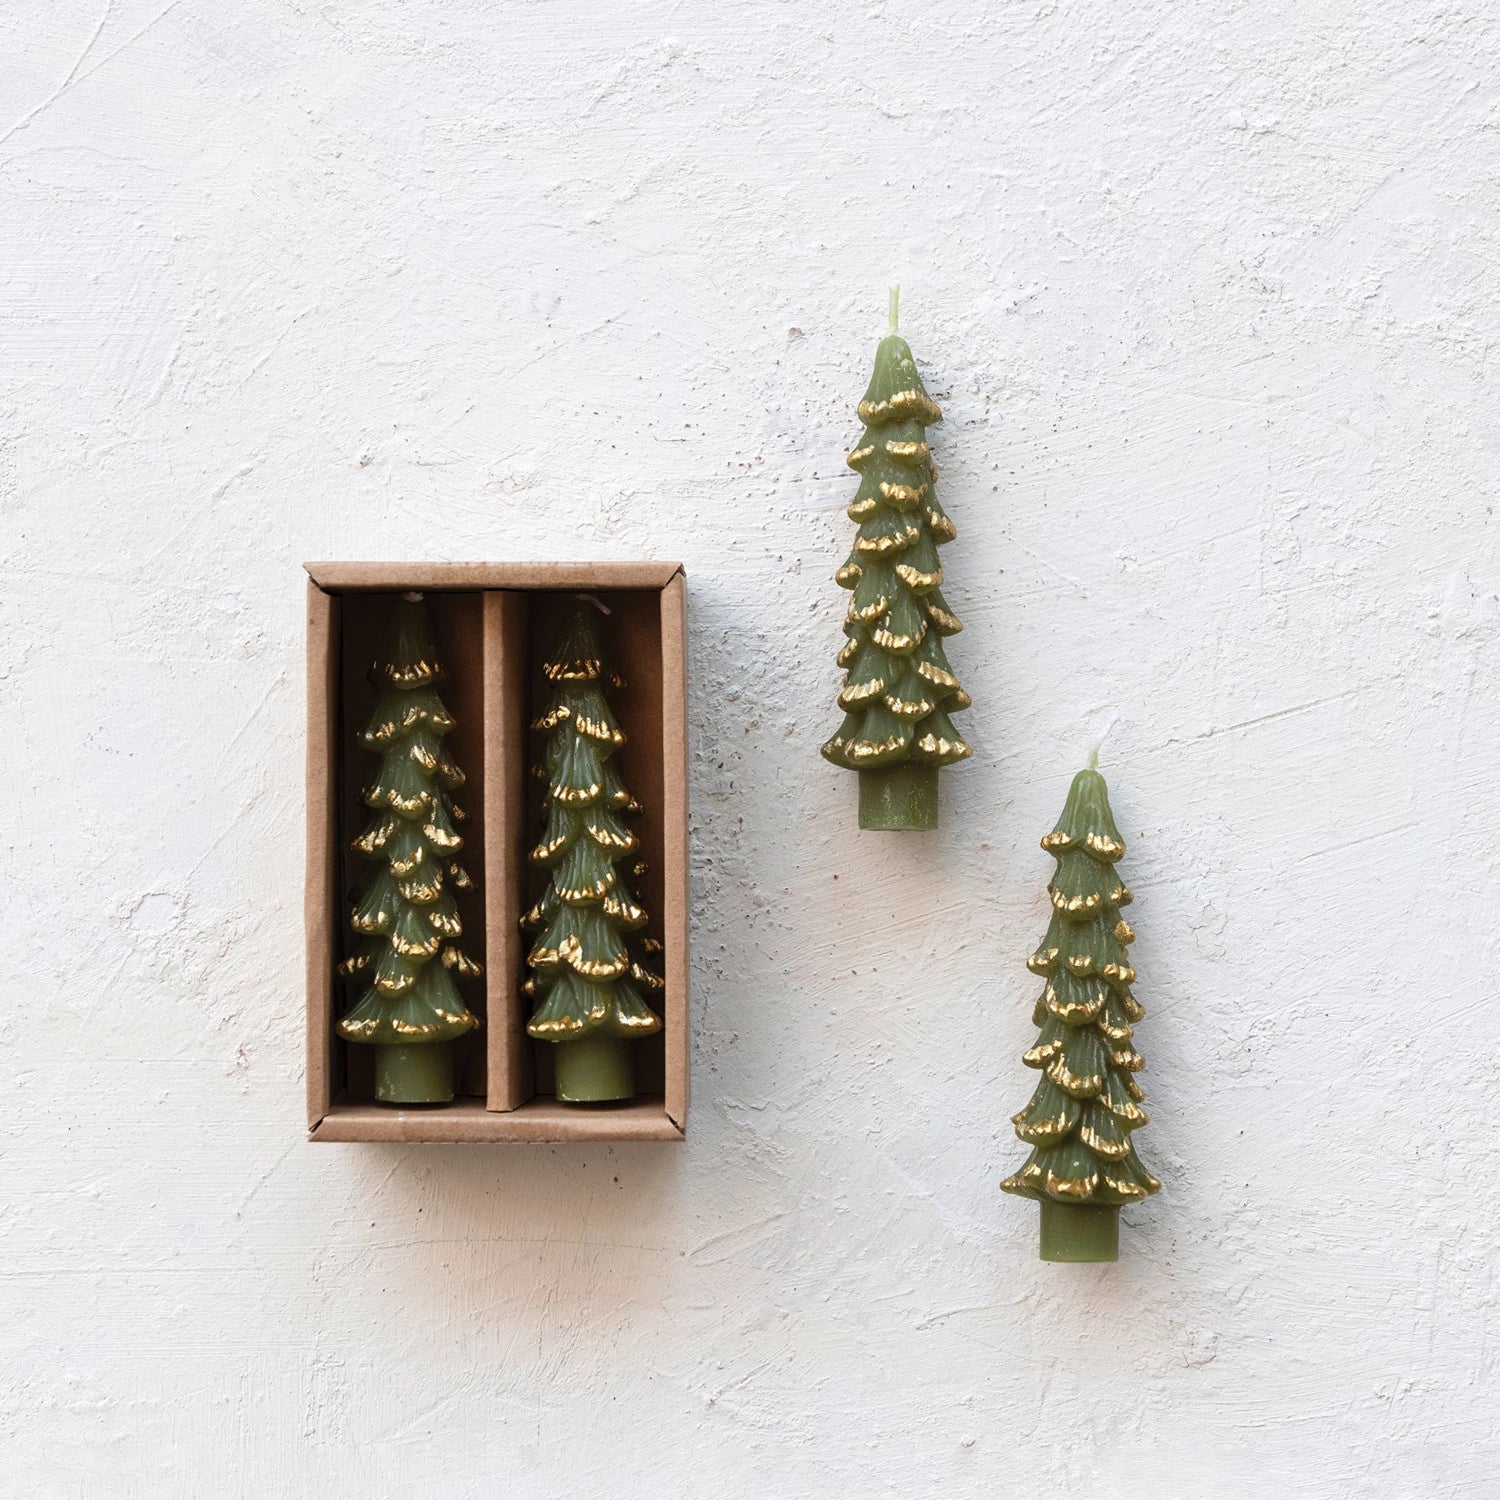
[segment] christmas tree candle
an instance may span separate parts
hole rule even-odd
[[[421,594],[406,594],[393,604],[389,643],[370,669],[378,699],[360,739],[361,746],[381,757],[376,779],[362,794],[374,817],[352,845],[373,867],[352,912],[351,924],[361,941],[340,971],[356,984],[358,999],[336,1028],[348,1041],[374,1048],[377,1101],[389,1104],[442,1104],[454,1098],[454,1070],[451,1041],[480,1025],[461,997],[454,980],[482,972],[457,944],[462,927],[453,892],[470,888],[470,879],[455,858],[464,841],[456,828],[464,815],[450,795],[465,779],[442,743],[455,724],[436,690],[442,671]]]
[[[1142,1091],[1133,1076],[1143,1063],[1133,1046],[1133,1027],[1145,1014],[1130,990],[1136,976],[1126,954],[1135,934],[1119,913],[1133,898],[1114,868],[1126,850],[1110,810],[1105,780],[1093,766],[1076,775],[1057,826],[1041,842],[1058,863],[1049,891],[1054,914],[1043,942],[1027,966],[1047,981],[1032,1018],[1041,1035],[1022,1061],[1043,1073],[1029,1105],[1013,1118],[1017,1136],[1033,1149],[1021,1169],[1001,1184],[1005,1191],[1037,1200],[1041,1206],[1041,1259],[1068,1262],[1113,1261],[1118,1257],[1118,1210],[1159,1190],[1161,1184],[1139,1162],[1131,1135],[1147,1122]]]
[[[826,759],[859,773],[859,825],[864,829],[919,830],[938,826],[938,770],[972,754],[948,716],[970,704],[946,656],[942,640],[962,629],[939,590],[944,576],[937,549],[957,533],[938,502],[926,427],[941,420],[941,411],[928,396],[907,343],[897,334],[898,288],[891,293],[890,334],[878,345],[873,376],[857,411],[865,430],[848,463],[861,477],[847,515],[859,525],[854,547],[835,580],[852,593],[843,629],[848,641],[837,658],[846,675],[839,702],[846,715],[840,730],[821,749]]]
[[[626,740],[606,699],[605,684],[622,687],[623,681],[607,670],[598,636],[599,607],[580,596],[568,602],[559,636],[542,667],[551,689],[545,709],[532,728],[545,734],[544,756],[534,773],[542,784],[541,839],[530,856],[547,880],[540,899],[521,920],[538,935],[527,959],[532,972],[523,988],[536,1007],[526,1030],[535,1040],[555,1044],[556,1094],[560,1100],[581,1105],[628,1100],[635,1095],[633,1043],[662,1027],[641,993],[662,990],[664,981],[645,962],[661,945],[640,935],[649,918],[632,891],[631,876],[640,874],[637,838],[622,819],[641,810],[622,780],[614,757]]]

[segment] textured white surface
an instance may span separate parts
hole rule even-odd
[[[804,4],[58,0],[0,14],[0,437],[6,870],[0,1451],[6,1496],[1311,1496],[1493,1496],[1497,1465],[1496,688],[1500,639],[1495,532],[1500,20],[1483,0]],[[301,1138],[302,558],[681,557],[690,568],[694,705],[695,1091],[690,1145],[609,1150],[319,1147]],[[1153,1123],[1139,1143],[1167,1191],[1129,1215],[1117,1267],[1041,1266],[1033,1206],[1002,1197],[1034,988],[1021,963],[1044,928],[1045,833],[1092,738],[1119,712],[1103,758],[1127,838]],[[832,727],[853,420],[893,279],[904,283],[904,328],[949,419],[934,435],[958,542],[946,550],[975,761],[948,774],[940,835],[856,835],[853,779],[815,756]]]

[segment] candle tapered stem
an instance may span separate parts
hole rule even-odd
[[[1043,1261],[1068,1263],[1111,1262],[1118,1260],[1119,1208],[1112,1206],[1097,1206],[1045,1200],[1041,1203],[1040,1256]]]
[[[888,767],[861,771],[859,775],[859,826],[864,830],[921,831],[935,829],[938,825],[938,775],[936,766],[907,762]]]

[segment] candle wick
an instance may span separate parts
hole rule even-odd
[[[893,335],[898,332],[899,320],[899,309],[900,287],[898,283],[889,289],[889,332]]]
[[[1088,770],[1097,771],[1101,751],[1105,742],[1119,721],[1121,714],[1117,710],[1110,718],[1098,740],[1090,751],[1088,757]]]

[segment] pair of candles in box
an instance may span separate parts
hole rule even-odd
[[[418,593],[394,601],[388,643],[370,671],[378,699],[359,743],[381,759],[373,782],[361,793],[372,817],[352,845],[371,865],[350,917],[358,943],[340,970],[354,987],[354,1003],[336,1025],[345,1040],[372,1048],[377,1102],[400,1106],[448,1104],[455,1095],[454,1041],[481,1025],[462,997],[458,981],[479,976],[482,966],[465,950],[456,893],[473,887],[461,861],[464,813],[455,796],[466,779],[443,743],[456,724],[438,692],[443,673],[425,605]],[[530,854],[537,874],[537,901],[520,919],[535,934],[524,988],[535,1004],[527,1033],[555,1046],[557,1098],[580,1105],[615,1103],[635,1096],[632,1041],[661,1030],[662,1022],[645,997],[664,987],[654,961],[661,945],[643,933],[649,918],[634,891],[639,842],[626,820],[641,810],[622,779],[616,756],[626,738],[609,706],[608,689],[623,685],[603,661],[593,601],[580,595],[566,606],[562,627],[541,668],[551,693],[533,728],[541,735],[539,841]]]

